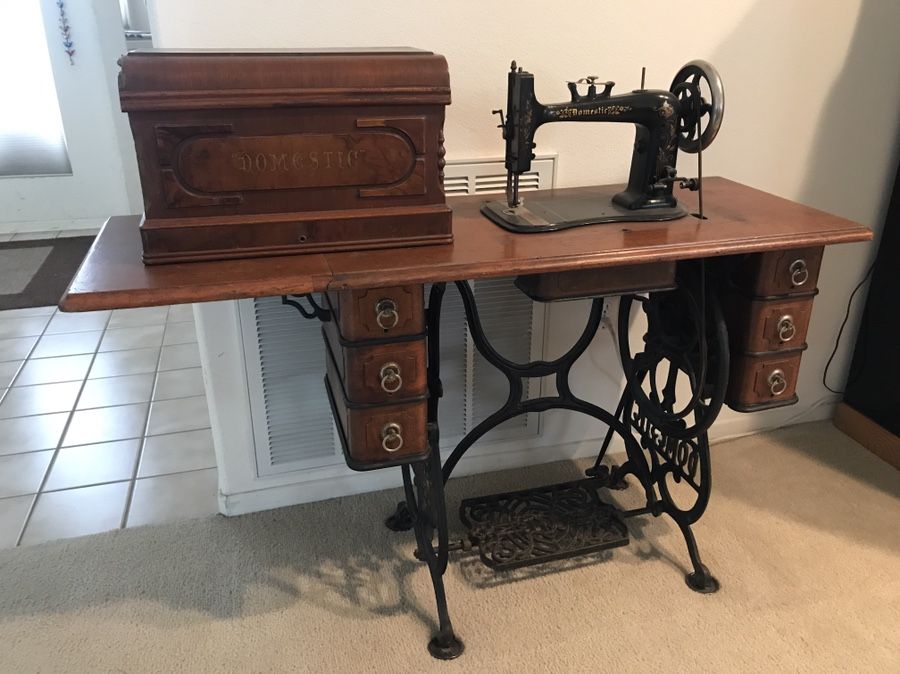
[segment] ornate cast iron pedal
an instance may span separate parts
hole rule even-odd
[[[473,545],[478,547],[482,563],[496,570],[505,570],[583,555],[610,548],[626,545],[629,540],[627,528],[617,508],[600,500],[597,490],[605,485],[601,480],[590,478],[576,481],[462,500],[459,517],[469,531],[469,537]]]

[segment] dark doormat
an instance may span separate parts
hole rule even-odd
[[[90,236],[47,240],[26,240],[0,243],[0,310],[57,305],[79,267],[95,238]]]

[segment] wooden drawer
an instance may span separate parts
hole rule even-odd
[[[323,323],[322,331],[329,351],[329,357],[334,359],[336,373],[341,381],[348,400],[354,403],[393,403],[404,399],[424,396],[427,392],[426,354],[424,334],[402,341],[380,342],[350,342],[342,340],[333,321]]]
[[[544,302],[560,300],[617,295],[654,290],[670,289],[675,287],[675,261],[608,267],[604,268],[542,273],[516,277],[515,285],[533,300]]]
[[[749,255],[743,260],[736,279],[739,287],[744,293],[757,297],[766,297],[815,291],[823,252],[823,247],[812,248],[794,249]]]
[[[731,341],[732,351],[736,353],[757,353],[789,350],[804,347],[811,314],[813,300],[812,296],[803,298],[790,297],[768,300],[752,300],[736,294],[727,295],[724,307]]]
[[[368,470],[404,464],[424,457],[428,452],[427,423],[427,402],[425,398],[386,405],[363,405],[348,402],[337,374],[333,359],[326,359],[326,388],[338,430],[347,465],[353,470]]]
[[[729,385],[726,400],[729,407],[739,412],[750,412],[794,404],[798,400],[795,392],[803,348],[789,352],[746,355],[737,354],[732,357]]]
[[[326,296],[340,334],[345,340],[353,341],[390,338],[424,333],[425,328],[424,305],[424,287],[420,285],[409,285],[374,289],[328,292]]]

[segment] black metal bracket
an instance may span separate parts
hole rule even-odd
[[[641,459],[641,449],[624,422],[606,410],[580,398],[572,392],[569,382],[570,371],[577,360],[587,349],[602,322],[604,298],[593,298],[587,323],[582,333],[568,352],[553,361],[534,361],[520,364],[510,361],[496,351],[485,334],[471,287],[464,281],[457,281],[456,286],[461,296],[472,340],[479,353],[492,365],[507,377],[509,388],[509,394],[503,406],[476,425],[458,444],[443,465],[442,472],[445,483],[465,453],[476,441],[499,424],[520,415],[554,409],[564,409],[588,415],[601,421],[623,438],[629,459],[634,460],[635,472],[641,472],[646,465]],[[555,376],[557,395],[524,400],[525,378]],[[641,482],[646,483],[650,478],[648,473]]]
[[[449,615],[443,578],[448,563],[449,549],[449,539],[445,498],[440,470],[439,434],[436,424],[429,424],[429,442],[431,450],[426,460],[402,466],[402,470],[407,509],[412,520],[417,544],[416,557],[427,564],[435,594],[439,623],[438,631],[428,644],[428,650],[433,657],[444,660],[454,659],[463,653],[464,645],[454,632]]]
[[[331,321],[331,311],[318,305],[312,293],[303,295],[282,295],[281,298],[282,305],[288,305],[297,309],[304,318],[312,320],[318,319],[323,322]],[[310,308],[305,307],[300,301],[305,299],[309,303]]]
[[[510,389],[505,403],[468,432],[443,463],[441,474],[445,484],[465,452],[494,427],[518,415],[562,408],[587,415],[606,423],[608,430],[593,467],[586,471],[592,486],[609,489],[625,489],[627,475],[635,475],[645,495],[645,506],[618,514],[622,519],[646,514],[670,516],[683,534],[693,568],[685,577],[690,588],[699,592],[714,592],[720,585],[702,562],[691,526],[701,517],[710,499],[711,475],[707,429],[718,414],[727,381],[728,357],[727,334],[715,296],[706,296],[706,271],[702,262],[683,265],[677,289],[627,297],[620,303],[619,334],[626,385],[615,411],[611,413],[574,395],[569,384],[570,370],[592,341],[602,321],[604,298],[593,298],[586,326],[570,350],[556,360],[515,363],[498,354],[484,332],[473,291],[467,282],[457,281],[473,345],[488,362],[506,376]],[[434,286],[428,312],[430,419],[436,422],[440,387],[438,334],[443,283]],[[648,317],[645,351],[632,355],[626,345],[631,308],[639,305]],[[525,378],[554,376],[557,394],[525,400]],[[626,463],[612,467],[602,464],[614,433],[624,440]],[[591,547],[564,541],[544,555],[530,554],[531,564],[560,556],[567,545],[573,557]],[[687,405],[676,411],[676,384],[679,375],[688,379],[693,393]],[[394,529],[410,528],[415,522],[404,502],[388,521]],[[671,482],[686,484],[697,496],[686,505],[674,498]],[[557,485],[520,495],[522,499],[545,498],[547,493],[568,493]],[[657,370],[664,374],[664,385],[657,389]],[[478,537],[470,535],[469,543],[478,546]],[[527,531],[524,540],[534,540]]]

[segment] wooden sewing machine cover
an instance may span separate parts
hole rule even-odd
[[[451,214],[443,194],[443,127],[445,106],[450,103],[449,74],[445,57],[409,47],[359,50],[256,51],[140,50],[130,52],[120,60],[119,88],[122,110],[127,112],[134,137],[145,208],[141,231],[145,264],[451,243]]]

